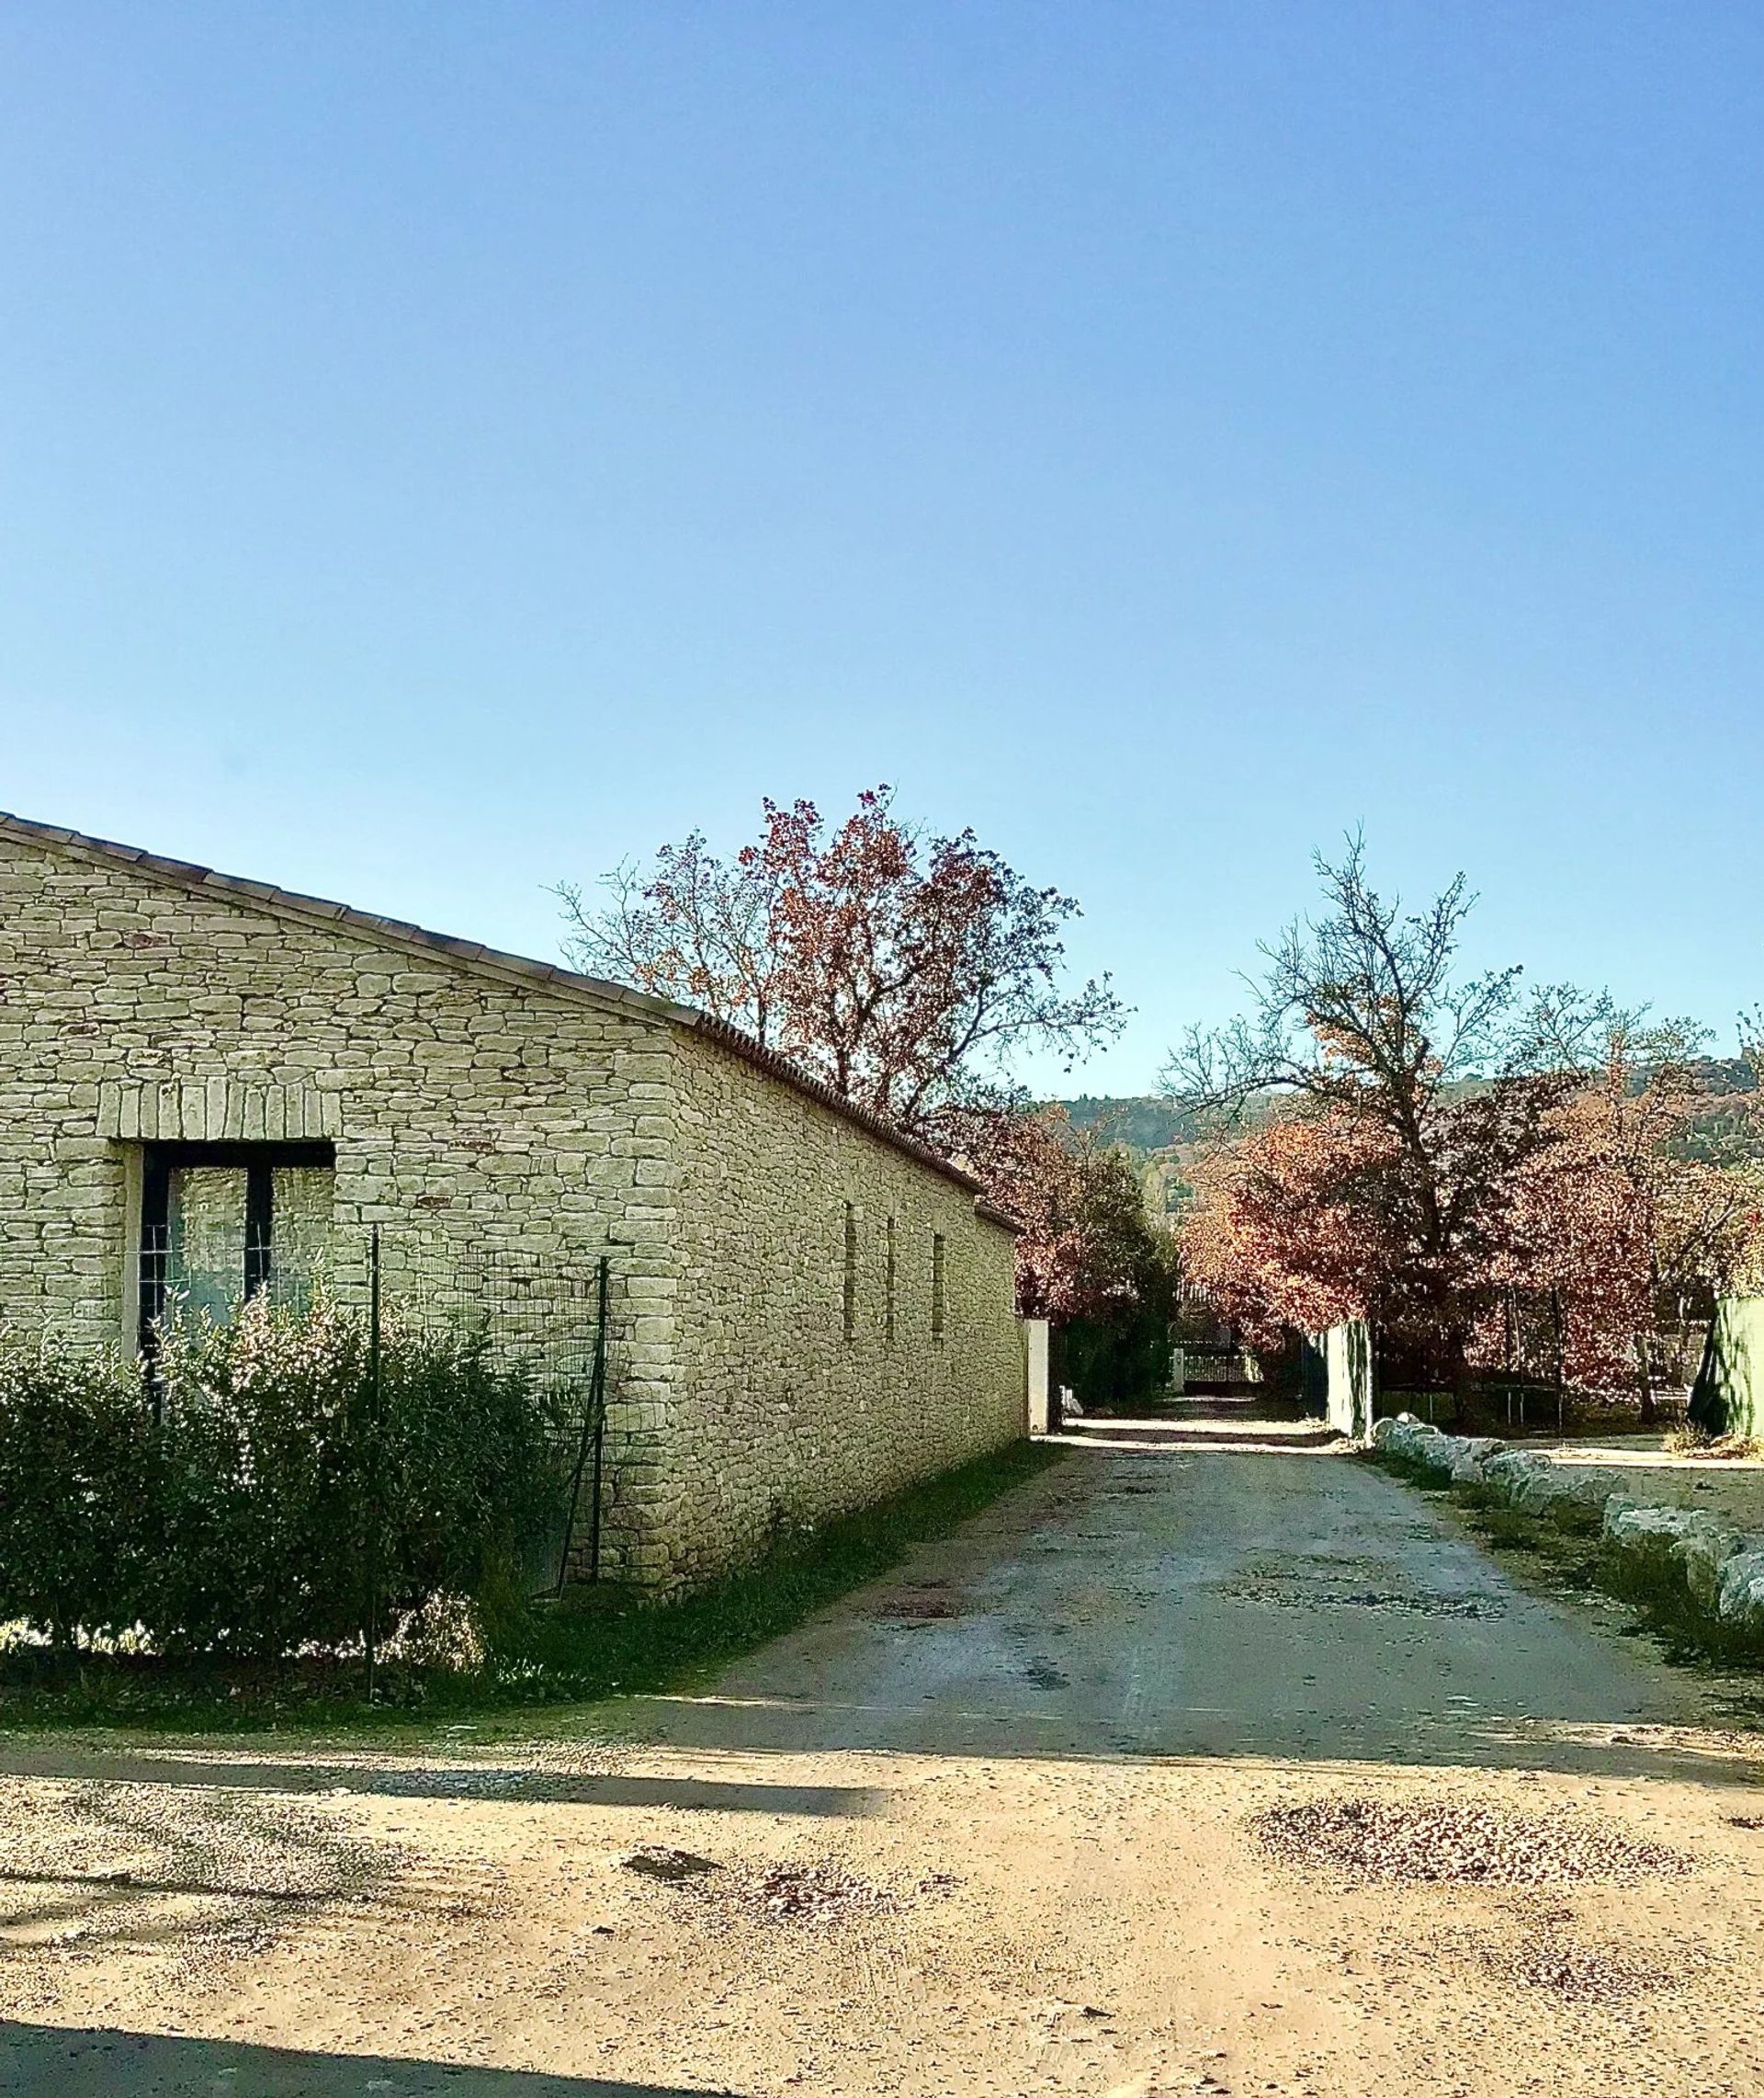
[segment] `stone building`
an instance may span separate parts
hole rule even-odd
[[[169,1293],[223,1310],[250,1290],[327,1267],[347,1287],[370,1225],[380,1224],[389,1285],[447,1263],[465,1276],[490,1253],[580,1279],[608,1257],[617,1338],[608,1413],[607,1543],[617,1569],[650,1582],[703,1577],[754,1550],[778,1524],[808,1522],[861,1505],[1024,1433],[1024,1388],[1009,1221],[989,1211],[975,1182],[714,1019],[631,990],[348,909],[13,817],[0,817],[0,1315],[18,1329],[133,1348]]]

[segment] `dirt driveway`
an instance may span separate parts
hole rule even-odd
[[[666,2093],[1132,2094],[1668,2093],[1683,2098],[1764,2090],[1757,2006],[1764,1978],[1764,1747],[1593,1605],[1564,1607],[1519,1589],[1431,1503],[1295,1430],[1196,1417],[1174,1424],[1093,1423],[1070,1457],[942,1546],[690,1696],[626,1701],[514,1743],[460,1732],[397,1752],[17,1737],[0,1747],[0,2092],[245,2098],[660,2098]]]

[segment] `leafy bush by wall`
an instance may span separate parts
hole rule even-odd
[[[524,1372],[497,1363],[481,1333],[425,1331],[390,1316],[383,1327],[379,1401],[370,1386],[367,1321],[328,1301],[296,1315],[257,1299],[230,1326],[205,1321],[167,1332],[159,1357],[160,1420],[132,1365],[71,1361],[0,1345],[0,1617],[23,1617],[61,1636],[141,1625],[159,1650],[275,1657],[309,1645],[338,1647],[361,1635],[374,1583],[381,1629],[442,1594],[467,1594],[493,1624],[519,1608],[526,1546],[553,1522],[549,1501],[558,1490],[544,1409]]]
[[[1170,1321],[1161,1312],[1126,1305],[1106,1315],[1073,1318],[1057,1332],[1056,1381],[1071,1387],[1082,1405],[1094,1407],[1141,1400],[1168,1389],[1171,1368]]]
[[[158,1450],[150,1411],[119,1362],[70,1360],[0,1333],[0,1622],[23,1619],[63,1643],[78,1627],[112,1632],[135,1622],[160,1555]]]

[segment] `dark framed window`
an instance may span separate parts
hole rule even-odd
[[[328,1223],[335,1146],[328,1141],[266,1143],[159,1142],[143,1147],[138,1279],[139,1342],[151,1354],[155,1329],[175,1293],[220,1318],[276,1283],[282,1266],[293,1276],[311,1267],[316,1237]]]

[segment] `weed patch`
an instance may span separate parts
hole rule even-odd
[[[1620,1552],[1606,1545],[1599,1556],[1599,1585],[1634,1609],[1662,1643],[1668,1659],[1682,1666],[1712,1661],[1729,1668],[1764,1672],[1764,1632],[1731,1624],[1700,1607],[1687,1589],[1680,1571],[1664,1553]]]
[[[1597,1590],[1613,1597],[1636,1613],[1638,1632],[1655,1636],[1673,1664],[1764,1672],[1764,1631],[1731,1626],[1700,1606],[1687,1587],[1680,1565],[1666,1551],[1619,1550],[1603,1537],[1600,1511],[1584,1503],[1558,1500],[1542,1515],[1515,1509],[1490,1487],[1473,1485],[1442,1486],[1403,1461],[1378,1452],[1370,1461],[1449,1501],[1461,1514],[1468,1528],[1493,1550],[1524,1558],[1532,1572],[1558,1591],[1583,1593]]]
[[[1563,1510],[1560,1503],[1546,1516],[1518,1512],[1487,1488],[1455,1488],[1449,1498],[1463,1511],[1468,1528],[1493,1550],[1524,1555],[1553,1587],[1582,1593],[1602,1585],[1600,1575],[1605,1555],[1597,1514],[1584,1509]]]
[[[1387,1473],[1425,1494],[1442,1498],[1452,1494],[1453,1491],[1418,1463],[1394,1450],[1375,1447],[1361,1453],[1358,1460]]]
[[[1682,1425],[1668,1432],[1663,1439],[1663,1449],[1670,1456],[1716,1461],[1730,1460],[1746,1461],[1757,1459],[1764,1451],[1756,1438],[1736,1434],[1713,1435],[1709,1429],[1696,1423],[1687,1422]]]

